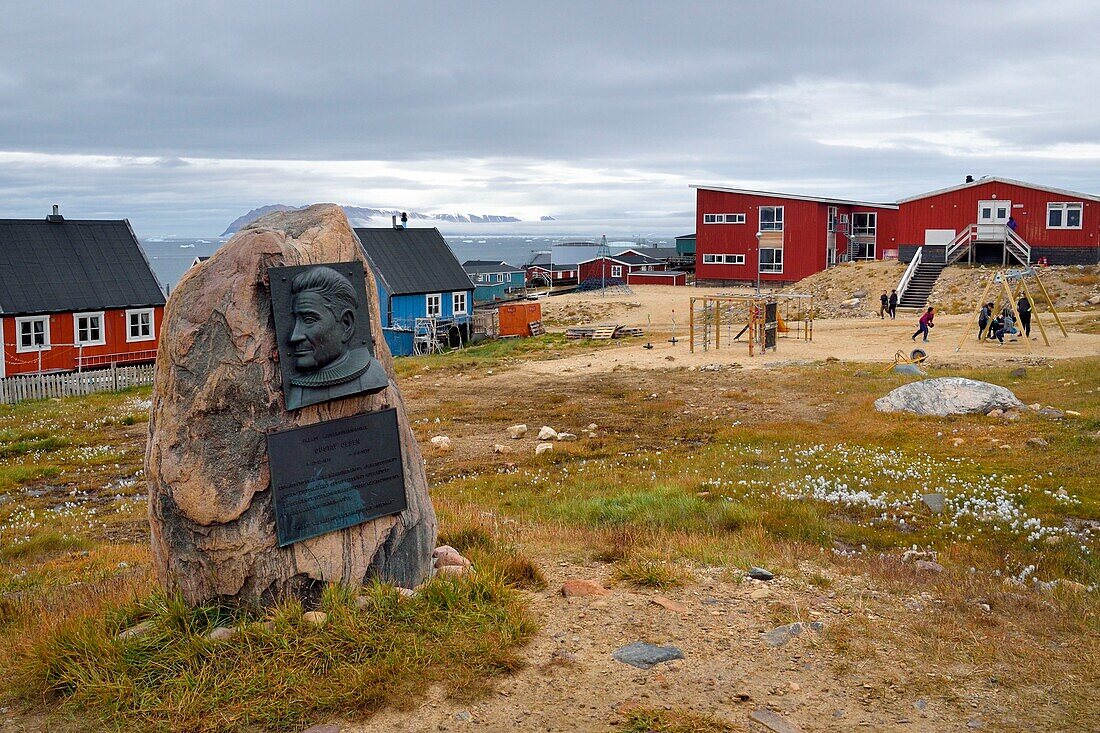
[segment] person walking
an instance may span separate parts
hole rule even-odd
[[[920,318],[918,324],[918,330],[911,336],[911,340],[915,340],[916,336],[923,334],[923,341],[928,343],[929,329],[934,327],[933,318],[934,320],[934,307],[930,306]]]
[[[895,319],[898,302],[899,298],[896,289],[893,289],[889,297],[889,314],[891,319]]]
[[[883,291],[880,297],[880,308],[879,313],[880,319],[885,319],[885,314],[889,309],[889,298],[886,292],[887,291]]]
[[[1020,318],[1020,325],[1026,338],[1030,338],[1030,334],[1031,318],[1032,312],[1030,299],[1025,295],[1021,295],[1017,303],[1017,308]]]

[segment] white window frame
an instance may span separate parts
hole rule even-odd
[[[105,311],[99,311],[97,312],[82,312],[73,314],[73,324],[74,344],[81,346],[97,346],[106,344],[105,333]],[[82,340],[80,333],[80,322],[81,318],[98,319],[98,324],[99,338],[95,340]]]
[[[703,224],[746,224],[746,213],[717,213],[715,214],[703,214]]]
[[[125,311],[126,329],[126,341],[130,343],[156,340],[155,309],[151,308],[143,308],[141,309],[128,309]],[[149,320],[149,335],[132,336],[132,327],[134,324],[135,318],[147,313]]]
[[[764,232],[769,231],[784,231],[784,206],[760,206],[758,214],[758,231]],[[764,222],[763,212],[770,209],[773,213],[773,221],[769,222]]]
[[[425,294],[425,316],[431,318],[433,317],[438,318],[442,318],[442,300],[441,293]]]
[[[745,265],[745,254],[703,254],[703,264],[722,264]]]
[[[621,278],[623,275],[623,269],[622,265],[611,265],[611,278]]]
[[[761,247],[758,263],[758,268],[761,273],[783,273],[783,248],[775,248]],[[765,264],[762,255],[764,251],[770,251],[774,253],[778,253],[778,266],[774,261],[777,255],[773,254],[773,262]]]
[[[467,292],[463,291],[452,292],[452,307],[453,315],[466,315],[468,303]],[[461,308],[458,306],[461,300]]]
[[[48,316],[40,316],[18,317],[15,319],[16,325],[16,349],[17,353],[22,353],[46,351],[51,350],[50,325],[50,317]],[[42,345],[37,345],[23,346],[23,324],[36,322],[44,322],[43,337],[44,341]]]
[[[1083,228],[1083,213],[1084,206],[1083,202],[1048,202],[1047,206],[1046,221],[1046,229],[1053,229],[1079,230]],[[1078,225],[1073,226],[1067,225],[1068,217],[1068,212],[1075,209],[1078,213]],[[1050,216],[1053,211],[1059,211],[1061,223],[1056,225],[1050,224]]]
[[[837,230],[837,223],[839,220],[838,206],[829,206],[827,209],[827,232],[835,233]]]
[[[851,234],[854,236],[869,236],[873,237],[877,236],[877,212],[871,212],[861,211],[851,213]],[[866,221],[868,221],[869,225],[860,226],[855,222],[862,217],[867,217]]]

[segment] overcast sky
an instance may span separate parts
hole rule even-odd
[[[638,233],[691,231],[695,182],[884,201],[962,182],[965,174],[1002,176],[1100,194],[1100,3],[1095,2],[655,2],[369,2],[83,2],[7,4],[0,57],[0,217],[38,218],[57,202],[67,216],[129,218],[140,235],[212,235],[252,207],[273,203],[302,204],[319,201],[424,211],[558,217],[555,228]]]

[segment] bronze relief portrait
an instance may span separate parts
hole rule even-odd
[[[351,262],[270,268],[268,272],[286,409],[294,409],[360,393],[376,392],[388,387],[388,375],[374,356],[363,263]]]

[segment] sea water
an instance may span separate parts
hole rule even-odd
[[[446,241],[460,263],[469,260],[501,260],[520,268],[532,259],[535,253],[553,250],[554,262],[574,264],[595,254],[599,238],[578,236],[549,236],[541,235],[475,235],[445,236]],[[155,237],[139,240],[160,283],[172,289],[197,258],[211,256],[227,241],[228,237],[184,238]],[[643,243],[652,246],[672,247],[673,239],[650,238]],[[558,246],[565,242],[592,241],[591,247]],[[638,242],[638,239],[617,239],[612,251],[630,246],[622,242]]]

